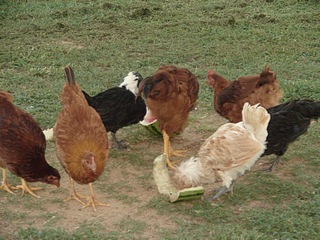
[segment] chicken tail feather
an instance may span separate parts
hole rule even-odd
[[[80,86],[76,83],[75,78],[74,72],[70,65],[66,65],[65,68],[65,74],[66,80],[61,96],[61,101],[63,105],[75,103],[73,102],[86,102],[86,100],[83,93],[82,92]],[[77,96],[77,101],[75,101],[75,97]]]
[[[246,102],[243,107],[242,114],[243,123],[246,128],[250,132],[263,144],[265,144],[265,140],[268,134],[267,129],[268,124],[270,119],[270,116],[265,108],[262,107],[257,104],[252,106],[247,102]]]
[[[203,176],[200,165],[201,165],[198,158],[192,157],[190,159],[186,160],[180,164],[180,165],[175,168],[173,177],[174,183],[178,189],[193,187],[195,187],[199,185],[200,181]]]
[[[74,73],[72,68],[68,65],[66,65],[65,70],[65,74],[67,82],[68,80],[69,85],[76,85]]]
[[[271,84],[276,82],[277,81],[276,74],[269,68],[271,67],[266,66],[264,71],[261,73],[259,78],[258,83],[261,86],[267,84]]]

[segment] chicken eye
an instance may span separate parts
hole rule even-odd
[[[49,176],[48,179],[49,182],[53,182],[55,179],[55,177],[53,176]]]
[[[160,90],[156,90],[155,92],[154,90],[153,97],[154,97],[158,96],[160,92]]]

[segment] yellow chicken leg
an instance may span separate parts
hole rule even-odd
[[[86,204],[82,207],[84,208],[87,207],[91,205],[93,206],[94,211],[96,211],[96,206],[108,206],[108,204],[103,203],[97,200],[93,192],[93,190],[92,183],[89,183],[89,187],[91,195],[86,199],[88,200]]]
[[[42,189],[40,188],[32,188],[27,185],[26,181],[22,178],[21,179],[21,185],[16,186],[17,189],[22,189],[22,195],[23,197],[26,192],[33,196],[37,198],[40,198],[40,196],[39,196],[34,193],[33,192],[33,191],[40,190]]]
[[[187,151],[183,150],[173,150],[173,147],[172,149],[171,145],[169,141],[170,156],[185,157],[185,154],[183,154]]]
[[[70,176],[69,180],[70,178],[70,193],[68,197],[64,200],[66,202],[71,200],[75,200],[84,205],[86,204],[80,199],[83,198],[87,198],[87,197],[77,194],[75,188],[73,179]]]
[[[17,188],[12,186],[8,183],[7,178],[6,170],[4,169],[2,169],[2,173],[3,177],[2,183],[0,187],[0,189],[4,190],[12,194],[16,194],[11,190],[16,190]]]
[[[170,157],[173,156],[183,156],[182,152],[185,152],[179,150],[173,151],[173,150],[170,143],[169,135],[163,130],[162,132],[163,136],[164,144],[164,152],[166,156],[166,162],[169,168],[173,169],[175,168],[171,161],[170,162]]]

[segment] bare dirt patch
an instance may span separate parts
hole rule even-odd
[[[168,202],[167,198],[159,195],[153,179],[152,170],[154,158],[163,152],[163,139],[152,135],[141,125],[122,129],[118,133],[119,139],[126,140],[131,147],[127,150],[110,149],[108,162],[102,175],[93,185],[94,191],[100,201],[110,205],[106,207],[97,206],[97,212],[93,211],[92,207],[83,208],[78,202],[73,201],[65,202],[64,200],[69,194],[69,178],[56,159],[54,144],[50,142],[47,149],[47,160],[61,172],[61,188],[39,183],[33,183],[32,186],[42,186],[43,190],[36,192],[42,197],[38,199],[29,196],[21,197],[19,192],[14,196],[0,190],[1,219],[5,217],[6,221],[0,221],[0,228],[2,232],[13,235],[21,228],[32,227],[38,229],[52,228],[56,229],[60,228],[72,233],[83,226],[102,227],[104,232],[128,232],[133,231],[130,227],[130,223],[137,224],[141,223],[143,229],[138,236],[150,239],[158,239],[161,231],[173,231],[177,226],[177,220],[186,221],[186,216],[177,212],[161,211],[163,204]],[[176,136],[172,140],[173,149],[185,150],[186,157],[174,159],[180,160],[196,154],[204,140],[226,121],[214,112],[204,113],[195,111],[190,114],[190,122],[184,132]],[[235,208],[233,213],[238,214],[252,208],[268,208],[260,199],[251,201],[240,208]],[[274,157],[268,157],[260,159],[252,170],[259,171],[269,166],[263,164]],[[284,170],[280,170],[284,166],[278,166],[274,174],[286,179],[291,178]],[[89,186],[76,184],[76,188],[79,193],[85,195],[89,194]],[[300,159],[291,159],[287,164],[300,164]],[[14,176],[10,176],[10,182],[15,185],[19,180]],[[189,205],[188,201],[169,206],[178,207],[181,203],[185,207]],[[212,188],[205,186],[207,195]],[[244,180],[240,177],[239,182]]]
[[[127,150],[122,151],[114,149],[110,149],[108,162],[102,175],[93,185],[94,191],[100,201],[107,203],[108,207],[97,206],[97,212],[94,212],[92,207],[82,208],[82,205],[74,201],[64,202],[69,192],[69,178],[56,159],[54,144],[49,141],[47,149],[47,161],[59,170],[61,175],[61,186],[57,190],[54,186],[38,183],[32,183],[31,186],[40,186],[44,188],[36,193],[42,197],[38,199],[28,196],[21,197],[19,192],[14,196],[3,191],[0,192],[0,199],[2,208],[1,212],[8,221],[1,221],[0,225],[1,231],[10,234],[15,234],[19,228],[25,228],[32,227],[37,229],[50,228],[61,228],[71,233],[84,225],[102,225],[106,231],[122,231],[121,222],[131,221],[140,222],[144,225],[143,232],[144,237],[151,239],[162,229],[170,230],[176,228],[176,220],[180,218],[178,213],[166,214],[160,214],[153,205],[160,201],[167,201],[166,197],[160,196],[154,183],[152,173],[153,159],[163,152],[163,138],[153,136],[142,126],[136,126],[136,132],[131,132],[126,128],[119,131],[118,137],[127,141],[131,147]],[[183,133],[176,136],[172,139],[172,145],[174,149],[186,150],[186,157],[196,154],[203,141],[221,125],[226,121],[214,113],[206,114],[201,116],[201,122],[193,116],[194,112],[190,117],[190,123]],[[76,184],[76,188],[79,193],[85,195],[89,194],[89,186]],[[10,182],[15,185],[19,180],[14,176],[10,176]],[[142,138],[136,137],[131,135],[143,133]],[[213,129],[208,133],[208,126]]]

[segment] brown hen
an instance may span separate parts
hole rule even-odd
[[[45,154],[46,144],[45,137],[40,127],[30,114],[17,107],[13,103],[13,96],[7,92],[0,91],[0,166],[3,170],[3,180],[0,188],[12,193],[14,192],[11,191],[21,187],[23,195],[26,191],[34,197],[40,197],[32,192],[35,190],[39,190],[41,188],[30,188],[26,182],[43,182],[55,185],[58,187],[60,186],[60,175],[57,169],[54,168],[48,164],[45,158]],[[7,169],[12,173],[20,177],[22,184],[16,187],[11,186],[7,181],[6,170]]]
[[[245,76],[239,78],[233,81],[229,81],[211,70],[208,73],[207,78],[207,82],[214,90],[214,108],[220,115],[228,119],[229,121],[234,123],[242,121],[242,116],[241,114],[244,103],[248,102],[252,105],[259,103],[263,107],[267,109],[274,106],[278,105],[283,95],[283,91],[280,89],[280,85],[274,72],[273,73],[267,65],[261,74]]]
[[[182,68],[178,68],[174,66],[162,66],[150,77],[143,80],[140,85],[140,94],[143,93],[148,110],[147,115],[153,115],[157,120],[163,135],[164,145],[164,152],[166,156],[167,165],[171,168],[175,168],[170,161],[170,156],[181,156],[179,151],[173,151],[170,144],[170,136],[175,132],[182,131],[188,120],[189,112],[195,107],[197,98],[198,98],[199,84],[195,76],[188,69]]]
[[[96,212],[96,205],[107,206],[107,204],[102,203],[97,200],[93,193],[92,184],[103,172],[108,155],[108,142],[107,133],[99,115],[93,108],[89,106],[78,84],[75,82],[73,70],[70,66],[65,66],[66,81],[61,94],[62,109],[58,115],[57,120],[53,129],[53,136],[56,147],[57,156],[61,164],[70,177],[70,195],[67,200],[73,199],[78,201],[86,207],[92,205]],[[85,197],[81,196],[76,193],[73,180],[80,184],[89,184],[90,192],[90,197]],[[88,199],[86,205],[80,198]]]

